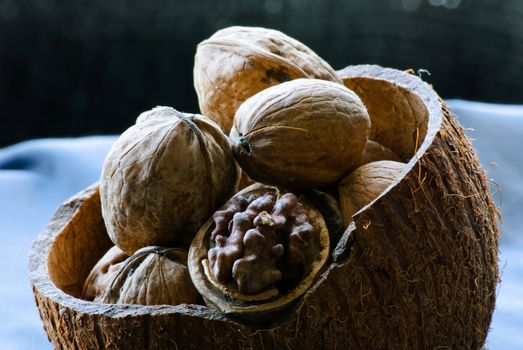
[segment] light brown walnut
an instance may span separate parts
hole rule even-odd
[[[352,216],[362,208],[374,200],[383,193],[385,189],[395,181],[399,179],[405,167],[404,163],[392,161],[377,161],[362,165],[341,181],[338,188],[339,194],[340,207],[344,223],[347,226],[352,220]]]
[[[213,121],[203,116],[183,113],[168,107],[157,107],[140,115],[135,124],[122,134],[113,146],[105,161],[100,182],[100,191],[103,217],[111,240],[124,251],[130,254],[145,246],[170,246],[187,247],[195,234],[208,217],[235,192],[238,176],[238,167],[234,160],[228,138]]]
[[[105,253],[105,254],[92,269],[84,284],[82,294],[82,299],[96,302],[100,302],[106,289],[108,288],[123,266],[125,261],[130,256],[115,245]]]
[[[332,67],[309,48],[300,42],[276,30],[257,27],[234,26],[220,30],[210,37],[199,44],[196,51],[194,69],[194,84],[198,97],[201,112],[217,122],[227,134],[230,130],[235,113],[241,103],[251,96],[268,87],[290,80],[300,78],[311,78],[322,79],[341,83]]]
[[[201,298],[193,285],[187,270],[187,253],[181,249],[157,247],[146,247],[137,251],[133,256],[129,257],[104,293],[101,299],[102,303],[125,304],[156,305],[201,304]]]
[[[400,157],[393,151],[377,142],[369,139],[365,145],[364,149],[361,156],[356,165],[358,167],[368,163],[377,161],[386,160],[397,161],[401,161]]]
[[[317,79],[296,79],[266,89],[247,99],[240,107],[236,113],[230,136],[233,146],[234,154],[243,171],[254,180],[293,191],[303,189],[322,187],[336,184],[354,168],[360,158],[368,138],[371,124],[366,108],[355,93],[339,84]]]

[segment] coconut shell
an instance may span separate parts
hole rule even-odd
[[[188,246],[194,235],[212,212],[236,191],[238,173],[228,139],[214,122],[203,116],[182,113],[167,107],[157,107],[152,110],[141,114],[134,125],[122,134],[112,147],[104,163],[100,184],[102,211],[109,235],[114,243],[127,253],[132,254],[140,248],[148,246]]]
[[[133,256],[129,257],[112,280],[99,302],[105,303],[124,304],[159,305],[196,304],[201,303],[201,298],[191,282],[187,267],[187,252],[177,248],[145,247],[135,252]]]
[[[290,80],[300,78],[314,78],[340,82],[334,70],[321,58],[305,45],[279,31],[257,27],[248,27],[234,26],[220,30],[209,38],[198,45],[195,57],[194,74],[194,84],[198,97],[200,111],[205,115],[216,121],[226,133],[230,131],[235,113],[240,104],[249,97],[266,88]]]
[[[319,278],[284,316],[268,324],[250,324],[204,306],[153,306],[98,304],[78,299],[84,282],[91,269],[112,244],[107,235],[102,218],[97,188],[87,189],[60,206],[49,224],[32,245],[29,263],[30,279],[46,332],[56,348],[125,349],[177,348],[182,349],[287,349],[437,349],[480,349],[485,342],[494,309],[498,277],[498,213],[491,199],[486,176],[470,143],[456,119],[431,87],[416,76],[401,71],[374,66],[354,66],[346,69],[344,73],[366,83],[358,85],[371,96],[380,96],[376,87],[401,88],[427,118],[427,131],[406,165],[402,176],[368,206],[358,212],[337,244],[324,271]],[[393,101],[389,108],[400,110],[406,100]],[[366,103],[383,103],[380,98]],[[391,117],[402,118],[402,112]]]
[[[367,108],[371,121],[370,139],[391,150],[400,157],[400,161],[408,161],[416,151],[427,135],[427,126],[428,111],[424,102],[418,95],[411,92],[401,84],[383,79],[370,78],[363,76],[354,76],[353,70],[349,67],[337,72],[338,77],[342,80],[344,85],[355,92],[361,99]]]
[[[383,193],[388,186],[392,184],[395,180],[399,180],[402,173],[405,167],[404,163],[392,161],[376,161],[360,166],[340,182],[339,187],[339,194],[340,208],[343,219],[343,223],[347,226],[352,220],[352,216],[359,210],[370,203],[376,198]]]
[[[370,121],[365,106],[355,93],[339,84],[315,79],[298,79],[271,87],[249,98],[241,105],[236,114],[230,136],[237,161],[249,177],[259,182],[291,189],[315,188],[336,184],[355,166],[362,153],[370,132]]]

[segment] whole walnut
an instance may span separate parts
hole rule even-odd
[[[101,303],[125,304],[158,305],[196,304],[201,303],[201,298],[192,283],[187,268],[187,253],[181,249],[156,247],[146,247],[139,250],[127,260],[106,290],[101,299]]]
[[[377,142],[369,139],[366,144],[363,151],[361,156],[356,165],[358,167],[371,162],[384,160],[401,161],[400,157],[393,151]]]
[[[369,135],[371,123],[365,107],[357,95],[340,84],[316,79],[296,79],[266,89],[247,99],[240,107],[236,113],[230,136],[233,146],[234,154],[243,171],[251,178],[260,182],[289,189],[313,188],[336,184],[355,167],[361,155]]]
[[[334,70],[327,63],[304,44],[276,30],[254,27],[233,26],[218,31],[208,39],[198,45],[195,57],[194,74],[194,84],[198,97],[201,112],[217,122],[227,134],[231,128],[234,115],[239,105],[249,97],[266,88],[290,80],[300,78],[316,78],[341,83]]]
[[[338,187],[340,207],[345,227],[352,221],[352,217],[355,213],[378,197],[394,180],[399,179],[401,174],[405,167],[405,163],[384,160],[368,163],[359,167],[341,181]]]
[[[129,255],[116,246],[112,246],[97,263],[93,268],[84,283],[82,294],[83,299],[100,303],[104,293],[118,274],[124,265],[125,260],[129,257]]]
[[[172,108],[164,107],[157,107],[152,110],[141,114],[134,125],[124,132],[114,144],[105,161],[100,182],[100,191],[103,217],[111,240],[125,252],[132,254],[141,247],[154,245],[171,246],[188,246],[193,236],[213,211],[234,193],[237,185],[238,167],[234,160],[228,138],[213,121],[203,116],[181,113]]]

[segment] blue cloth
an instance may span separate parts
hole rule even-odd
[[[523,106],[497,105],[457,100],[448,101],[451,109],[464,127],[469,128],[467,135],[472,138],[473,144],[478,153],[482,164],[490,180],[491,192],[502,217],[502,222],[499,226],[501,231],[499,264],[501,276],[501,282],[498,288],[497,302],[490,333],[487,339],[487,347],[491,349],[523,349],[523,234],[520,230],[523,226],[523,159]]]
[[[90,137],[75,139],[51,139],[28,141],[0,150],[0,243],[0,269],[2,276],[0,287],[0,349],[53,349],[45,333],[37,311],[28,278],[27,266],[29,249],[33,239],[44,228],[58,205],[70,196],[93,183],[99,178],[102,161],[116,137]]]
[[[0,349],[51,349],[37,312],[27,275],[27,258],[31,242],[44,227],[58,205],[70,196],[98,180],[103,160],[116,136],[67,139],[52,139],[28,141],[0,150],[0,270],[3,276],[0,290]],[[449,105],[463,126],[468,128],[467,133],[471,138],[490,179],[494,198],[503,216],[500,258],[502,281],[498,289],[497,307],[486,346],[492,349],[523,349],[523,297],[523,235],[518,231],[523,223],[520,207],[523,203],[523,184],[520,177],[523,172],[523,158],[520,153],[523,136],[523,106],[496,105],[456,100],[450,100]]]

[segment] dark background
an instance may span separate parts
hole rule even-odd
[[[427,69],[432,75],[422,75],[444,98],[461,98],[491,102],[523,103],[523,0],[344,0],[180,1],[152,0],[144,1],[92,0],[0,0],[0,146],[31,138],[119,133],[132,124],[139,113],[158,105],[169,105],[186,112],[198,112],[197,101],[192,82],[193,59],[197,44],[217,30],[230,25],[256,25],[278,29],[308,45],[338,70],[349,64],[372,63],[403,69]]]

